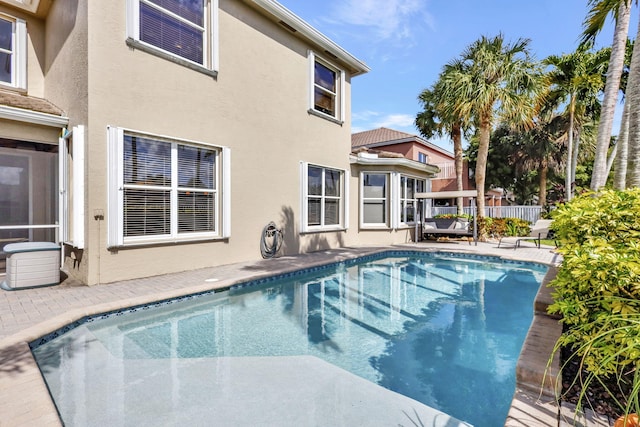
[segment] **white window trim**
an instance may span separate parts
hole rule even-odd
[[[391,197],[391,176],[389,172],[381,171],[362,171],[360,174],[360,213],[359,217],[360,221],[360,228],[367,229],[389,229],[391,222],[391,216],[390,212],[392,208],[390,201]],[[364,221],[364,203],[365,199],[364,194],[364,175],[383,175],[386,177],[387,193],[384,199],[378,198],[385,201],[386,205],[387,222],[383,223],[368,223]],[[375,198],[367,198],[367,200],[373,199]]]
[[[28,54],[27,49],[27,34],[26,21],[6,15],[0,13],[0,18],[12,22],[12,29],[13,35],[12,39],[11,54],[12,59],[11,64],[11,82],[0,82],[0,87],[7,87],[26,91],[27,87],[27,58]]]
[[[342,125],[345,120],[345,111],[346,107],[345,92],[345,83],[346,79],[344,70],[320,56],[316,55],[314,51],[308,50],[309,78],[309,106],[308,111],[309,113],[335,122]],[[337,74],[338,86],[339,86],[336,95],[339,99],[336,100],[336,107],[338,110],[334,116],[330,115],[315,109],[315,61],[321,62],[324,65],[334,70]]]
[[[304,162],[300,162],[301,184],[301,222],[300,229],[302,233],[307,233],[331,231],[342,231],[347,230],[349,226],[348,217],[349,208],[348,204],[349,196],[349,187],[347,181],[347,175],[346,170],[336,167],[322,165],[314,163]],[[308,226],[308,166],[339,171],[341,174],[341,179],[340,214],[340,220],[338,225],[330,225]]]
[[[126,44],[132,47],[195,70],[216,77],[219,70],[219,16],[218,9],[219,0],[210,0],[205,6],[205,32],[203,48],[203,64],[197,63],[140,40],[140,26],[139,13],[141,0],[127,0],[126,11],[127,21],[126,20],[127,35]]]
[[[108,163],[107,167],[108,173],[107,212],[108,236],[107,247],[112,248],[151,244],[209,240],[228,239],[231,235],[231,193],[230,178],[231,172],[230,157],[231,153],[230,148],[207,143],[160,135],[112,126],[107,126]],[[124,206],[124,133],[132,133],[177,144],[209,147],[219,151],[216,157],[217,179],[215,210],[215,230],[210,232],[199,232],[178,234],[174,216],[175,210],[172,205],[172,235],[124,237]]]
[[[74,127],[71,132],[66,132],[64,136],[59,139],[59,191],[60,195],[59,202],[59,218],[60,232],[59,239],[63,242],[71,245],[79,249],[84,249],[85,242],[84,238],[85,206],[84,202],[85,190],[85,128],[82,124]],[[73,140],[73,165],[70,172],[68,158],[69,154],[68,140],[71,136]],[[72,190],[73,198],[73,204],[69,207],[69,190]],[[69,237],[69,223],[71,219],[73,225],[72,238]],[[69,171],[73,178],[72,189],[70,189],[68,179]]]
[[[414,187],[414,198],[412,199],[402,198],[402,190],[401,185],[403,176],[406,179],[412,179],[416,181],[425,181],[425,189],[427,185],[427,179],[408,174],[398,173],[397,182],[397,200],[394,202],[396,206],[395,210],[397,211],[397,228],[401,228],[414,227],[416,223],[415,220],[411,222],[403,222],[402,208],[400,202],[408,200],[414,202],[414,206],[417,207],[418,200],[415,196],[416,189]]]

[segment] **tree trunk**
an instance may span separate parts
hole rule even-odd
[[[581,134],[581,130],[579,129],[575,131],[575,134],[573,148],[572,162],[571,169],[571,180],[575,185],[576,179],[576,173],[580,144]]]
[[[547,185],[548,167],[548,162],[545,156],[541,161],[540,167],[539,182],[539,205],[546,206]]]
[[[453,124],[451,135],[453,140],[455,161],[456,185],[456,189],[460,191],[464,190],[463,171],[463,159],[462,136],[461,127],[459,123]],[[464,213],[463,198],[459,196],[456,201],[457,207],[457,213],[460,215]]]
[[[629,111],[630,103],[627,96],[623,109],[623,114],[621,120],[621,124],[618,139],[616,144],[614,180],[613,187],[618,190],[624,190],[626,187],[626,178],[627,170],[628,152],[629,130]]]
[[[635,43],[633,50],[631,61],[626,93],[626,105],[628,102],[628,113],[629,117],[628,130],[627,155],[627,166],[625,188],[640,186],[640,111],[637,110],[640,105],[640,43]],[[640,26],[637,33],[640,34]]]
[[[616,22],[612,47],[606,80],[604,96],[602,106],[597,138],[596,152],[594,161],[592,177],[590,186],[592,190],[597,191],[606,184],[606,168],[607,154],[609,146],[616,103],[618,99],[618,94],[620,86],[620,80],[624,63],[626,45],[630,16],[630,4],[626,1],[622,1],[619,6]]]
[[[573,183],[572,179],[573,175],[572,170],[573,148],[574,126],[575,97],[575,94],[572,92],[570,96],[569,115],[569,129],[568,133],[567,156],[566,166],[565,189],[565,200],[569,202],[572,198],[573,192]]]
[[[476,189],[478,193],[477,198],[477,215],[480,219],[485,216],[485,183],[487,162],[491,128],[491,112],[487,113],[482,113],[480,118],[479,137],[479,143],[476,166],[475,175]]]

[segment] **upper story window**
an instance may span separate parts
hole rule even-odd
[[[126,131],[118,128],[109,128],[110,150],[110,168],[113,172],[110,177],[109,213],[110,217],[110,247],[138,243],[150,243],[166,240],[172,241],[186,239],[221,237],[222,213],[220,183],[222,179],[221,163],[229,163],[221,148]]]
[[[309,55],[310,61],[311,75],[310,108],[310,112],[332,119],[340,123],[344,122],[344,88],[345,82],[344,71],[338,68],[326,61],[318,57],[311,51]]]
[[[303,211],[303,231],[346,228],[344,222],[345,212],[345,194],[344,171],[303,163],[303,198],[304,202]]]
[[[421,152],[419,153],[418,154],[418,161],[422,163],[428,163],[428,158],[427,154]]]
[[[26,89],[26,74],[27,40],[26,22],[19,19],[14,19],[0,14],[0,85],[5,85],[21,89]]]
[[[185,65],[192,64],[211,70],[217,70],[217,6],[218,0],[128,0],[129,8],[128,33],[129,37],[128,43],[134,46]]]

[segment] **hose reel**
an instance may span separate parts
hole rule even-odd
[[[260,245],[261,254],[264,259],[271,258],[275,257],[281,247],[283,240],[283,235],[281,230],[277,229],[276,224],[272,221],[263,228]]]

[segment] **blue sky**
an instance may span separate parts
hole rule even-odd
[[[352,131],[357,132],[382,127],[386,127],[414,134],[419,133],[412,123],[420,107],[417,101],[418,94],[433,84],[444,65],[456,57],[469,45],[483,35],[494,36],[502,32],[508,41],[529,38],[531,50],[538,60],[553,54],[569,53],[577,47],[587,9],[587,0],[318,0],[278,0],[286,7],[368,65],[372,71],[352,79]],[[596,40],[598,46],[608,46],[612,43],[613,21],[609,20],[606,27]],[[453,149],[451,143],[445,140],[432,140],[447,150]],[[635,38],[636,11],[633,11],[630,32]]]

